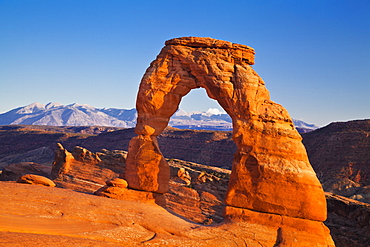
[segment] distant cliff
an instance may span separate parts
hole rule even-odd
[[[337,194],[370,203],[370,119],[365,120],[358,120],[346,122],[336,122],[312,132],[303,134],[303,142],[307,150],[310,161],[323,185],[325,191],[333,192]]]

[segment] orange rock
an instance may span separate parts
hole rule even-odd
[[[320,222],[252,211],[229,207],[226,212],[230,217],[229,221],[209,226],[193,223],[159,206],[149,203],[140,203],[129,200],[116,200],[63,189],[4,182],[0,182],[0,194],[4,203],[0,203],[0,235],[2,246],[44,246],[46,242],[48,246],[176,246],[195,246],[199,247],[220,246],[246,246],[250,247],[261,246],[285,246],[298,247],[303,246],[330,247],[334,246],[326,227]],[[179,202],[178,208],[183,207]],[[119,187],[111,187],[119,190]],[[356,245],[354,240],[352,246]],[[366,245],[365,240],[361,241]]]
[[[186,184],[187,185],[189,186],[191,183],[191,176],[190,176],[188,171],[186,171],[186,169],[182,167],[182,168],[179,169],[177,175],[179,178],[183,180]]]
[[[102,196],[110,198],[122,200],[139,202],[143,203],[156,204],[161,206],[164,207],[166,206],[166,199],[163,194],[156,193],[152,192],[140,191],[130,189],[114,186],[105,186],[93,193],[99,196]]]
[[[129,145],[128,155],[126,161],[126,166],[124,176],[125,180],[127,180],[129,188],[160,193],[164,193],[168,191],[168,187],[170,175],[170,168],[159,149],[157,140],[155,136],[147,136],[139,135],[139,136],[132,138]]]
[[[76,146],[71,153],[60,144],[58,144],[55,154],[55,158],[52,167],[51,177],[57,185],[59,187],[68,188],[74,190],[92,193],[106,184],[106,181],[117,177],[117,174],[122,173],[125,163],[121,155],[115,155],[112,153],[94,153],[84,148]]]
[[[158,174],[167,174],[167,168],[163,161],[155,138],[167,125],[170,118],[178,109],[181,99],[192,89],[203,87],[210,98],[215,99],[233,120],[233,138],[237,146],[226,201],[227,205],[287,216],[322,221],[326,220],[326,202],[322,188],[310,164],[304,147],[301,142],[301,137],[295,129],[288,113],[282,106],[271,101],[264,82],[251,67],[254,62],[254,50],[249,47],[209,38],[186,37],[167,41],[166,45],[144,74],[138,92],[136,105],[138,116],[135,132],[139,135],[131,141],[126,168],[130,171],[125,177],[132,188],[156,192],[160,186],[164,188],[167,181],[166,176],[158,176]]]
[[[255,230],[257,233],[255,239],[264,244],[263,246],[292,246],[297,247],[316,246],[335,247],[334,243],[330,235],[329,229],[325,226],[323,222],[297,218],[287,216],[251,211],[251,210],[227,206],[225,210],[225,215],[233,225],[236,223],[241,224],[241,229],[246,223],[251,231]]]
[[[37,175],[31,174],[27,174],[22,176],[16,181],[19,183],[23,183],[35,185],[41,185],[50,187],[54,187],[56,186],[54,182],[51,180],[45,177]]]
[[[205,214],[203,214],[202,209],[201,201],[198,192],[194,189],[186,186],[180,185],[181,186],[172,185],[170,191],[164,195],[167,197],[167,208],[177,214],[187,218],[192,221],[201,223],[207,218]]]
[[[67,150],[59,143],[57,143],[57,148],[55,152],[55,156],[53,164],[52,163],[51,179],[55,179],[60,178],[66,173],[68,172],[70,167],[70,162],[75,159],[74,158],[72,154]]]
[[[127,188],[128,186],[128,184],[126,180],[119,178],[113,178],[115,179],[111,179],[106,181],[106,185],[114,187]]]

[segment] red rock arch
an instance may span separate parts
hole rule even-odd
[[[233,122],[233,138],[237,147],[225,203],[230,207],[248,209],[256,211],[322,221],[326,220],[326,202],[321,186],[308,160],[305,149],[288,113],[282,106],[271,101],[264,82],[251,67],[254,62],[254,50],[247,46],[209,38],[186,37],[167,41],[166,45],[144,74],[139,89],[136,106],[138,115],[135,132],[139,135],[131,140],[126,165],[125,176],[130,188],[159,193],[164,193],[168,190],[169,166],[161,154],[156,137],[167,125],[171,116],[176,112],[182,99],[190,90],[201,87],[205,89],[209,97],[218,101],[221,106],[230,116]],[[232,214],[236,211],[228,209],[226,213]]]

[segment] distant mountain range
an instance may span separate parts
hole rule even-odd
[[[0,115],[0,125],[39,125],[62,126],[108,126],[128,128],[135,127],[137,115],[136,109],[97,108],[86,104],[76,104],[64,105],[57,103],[49,103],[45,105],[37,102],[32,104],[14,109]],[[229,115],[215,108],[211,108],[204,112],[199,111],[193,112],[186,112],[180,109],[171,118],[169,124],[170,126],[182,129],[224,130],[232,130],[232,121]],[[296,127],[300,133],[308,132],[319,128],[312,124],[308,124],[299,120],[293,120]]]

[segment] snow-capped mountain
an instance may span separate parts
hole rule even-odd
[[[319,127],[313,124],[309,124],[301,120],[299,120],[293,119],[294,126],[297,128],[300,133],[304,133],[312,131],[318,129]]]
[[[45,105],[37,103],[32,104],[14,109],[0,115],[0,125],[10,125],[14,124],[31,125],[73,126],[108,126],[129,128],[134,127],[136,123],[137,113],[135,109],[100,108],[96,108],[86,104],[76,104],[64,105],[57,103],[49,103]],[[187,112],[180,109],[170,119],[169,125],[173,127],[185,129],[220,130],[232,130],[232,121],[229,115],[216,108],[210,108],[205,112],[197,111],[191,112]],[[301,132],[307,132],[319,128],[314,125],[308,124],[299,120],[294,120],[295,127]]]
[[[190,112],[186,112],[180,109],[171,117],[169,124],[170,126],[178,128],[194,129],[215,130],[232,130],[232,121],[229,115],[223,112],[216,108],[211,108],[204,112],[198,111]]]
[[[68,105],[64,105],[57,103],[49,103],[45,105],[38,103],[34,103],[27,106],[17,108],[2,114],[0,114],[0,125],[20,124],[25,125],[41,125],[64,126],[109,126],[130,128],[135,126],[136,122],[136,110],[126,110],[110,108],[108,109],[104,108],[100,109],[89,105],[76,103]]]

